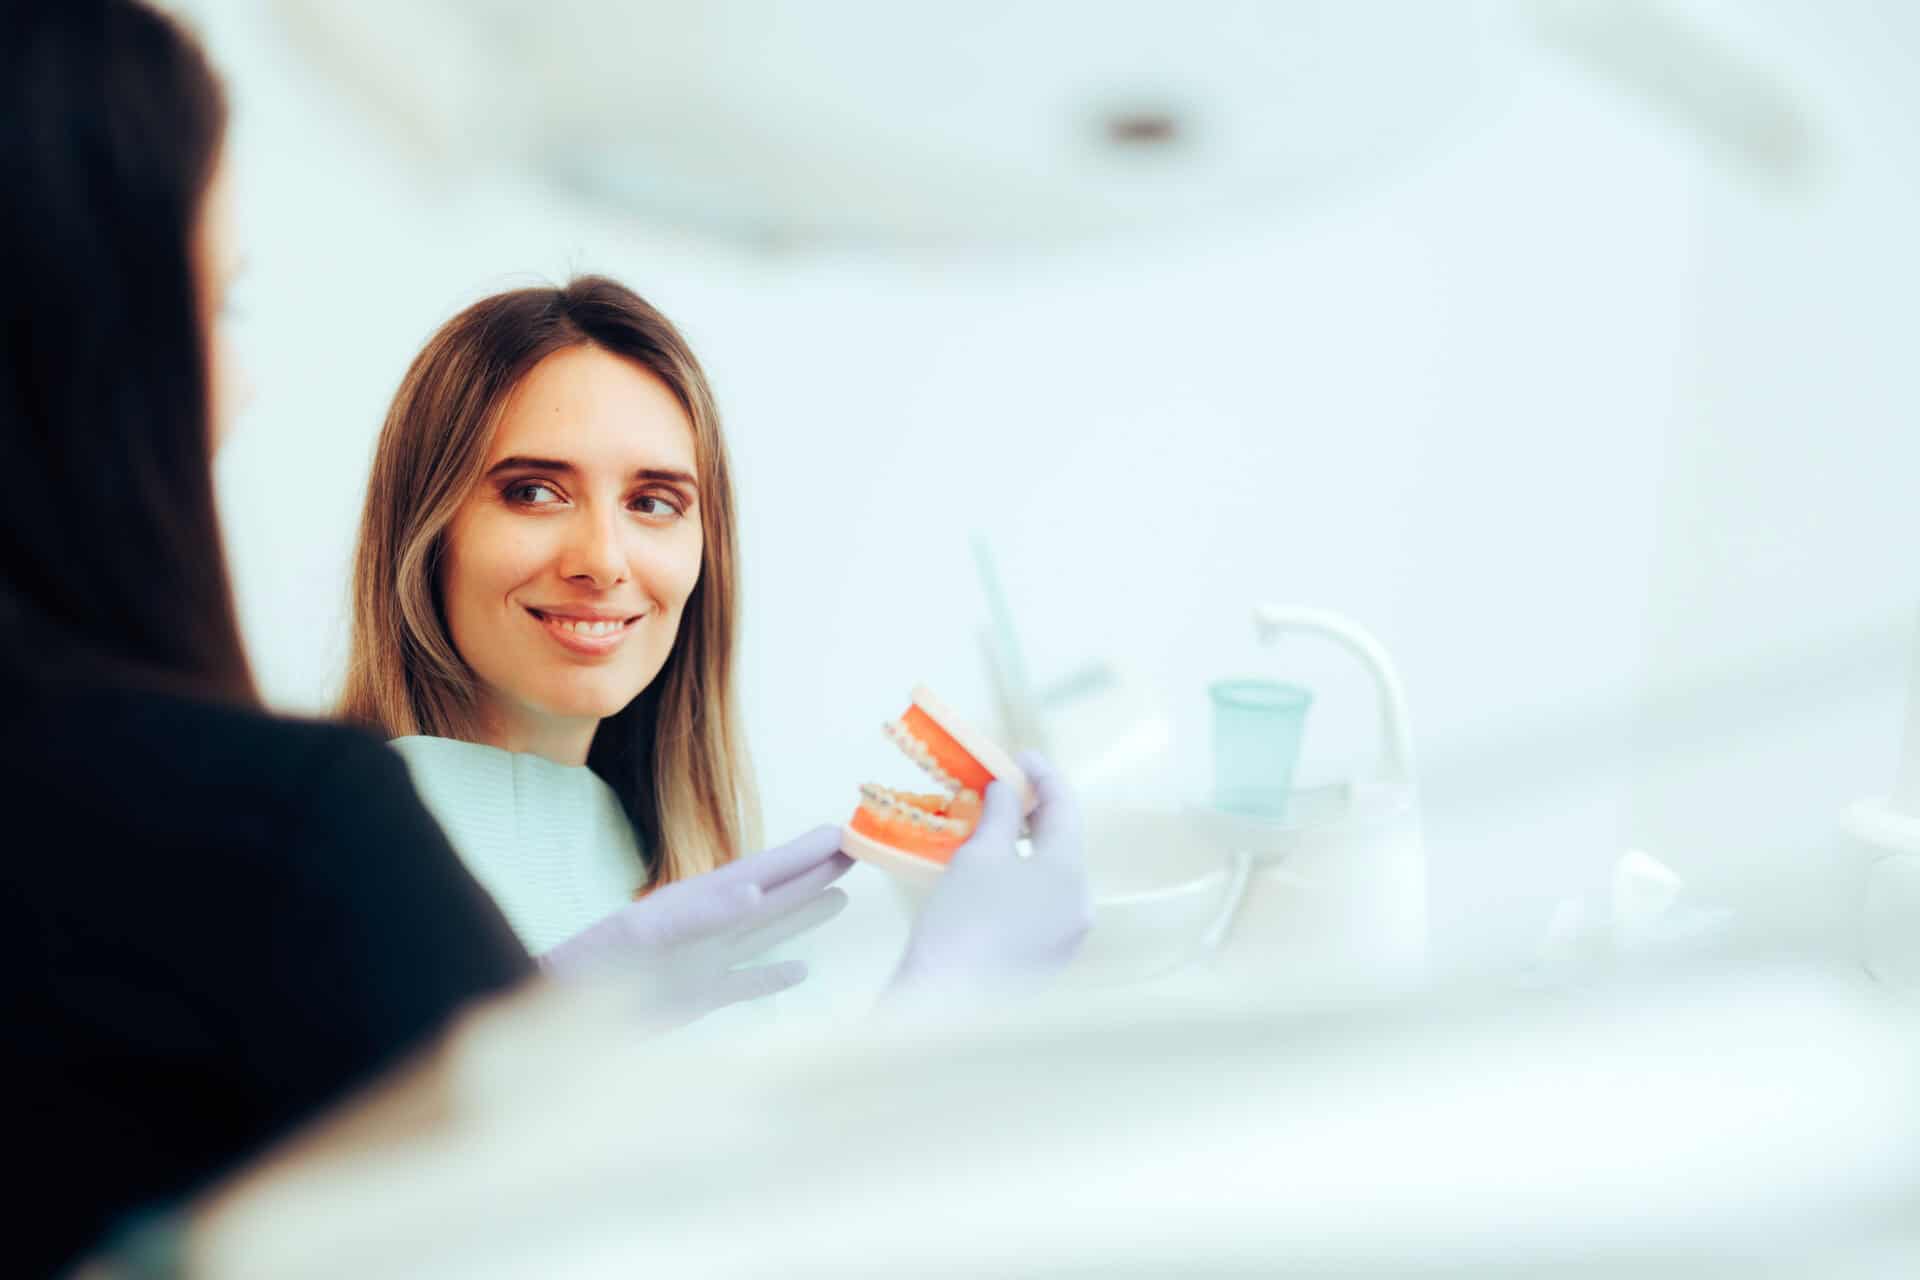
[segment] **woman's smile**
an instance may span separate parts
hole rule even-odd
[[[611,654],[646,615],[611,615],[600,612],[558,609],[546,610],[522,606],[553,640],[571,653],[593,657]]]

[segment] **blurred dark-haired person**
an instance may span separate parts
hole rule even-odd
[[[391,1064],[471,1000],[514,985],[532,966],[496,908],[463,869],[412,791],[402,762],[377,739],[342,727],[272,718],[258,707],[232,604],[215,515],[210,457],[232,396],[218,320],[233,261],[222,176],[223,92],[196,44],[173,21],[132,0],[11,0],[0,9],[0,233],[0,450],[10,479],[0,518],[0,800],[9,816],[0,917],[7,1067],[15,1113],[10,1150],[22,1175],[8,1247],[10,1275],[53,1272],[140,1211],[187,1195]]]

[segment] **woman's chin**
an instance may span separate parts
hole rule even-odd
[[[604,720],[624,710],[643,690],[623,685],[617,687],[571,688],[549,691],[549,696],[526,699],[544,714],[557,719],[576,720]]]

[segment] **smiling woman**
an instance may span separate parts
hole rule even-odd
[[[564,976],[616,960],[648,969],[670,995],[669,1021],[785,988],[806,976],[797,960],[740,969],[736,963],[826,921],[847,899],[829,885],[852,864],[829,824],[750,858],[759,823],[733,682],[737,597],[734,501],[718,416],[704,373],[674,326],[638,296],[607,278],[582,277],[559,289],[525,289],[484,299],[442,326],[405,375],[379,439],[357,555],[352,657],[343,713],[389,734],[452,843],[547,970]],[[1022,761],[1040,800],[1030,819],[1037,869],[1015,853],[1022,803],[1003,787],[987,786],[980,819],[922,911],[888,991],[971,990],[1050,971],[1072,953],[1089,920],[1074,803],[1040,760]]]
[[[696,359],[672,325],[644,300],[610,279],[586,276],[560,289],[526,289],[489,297],[447,322],[413,364],[396,395],[380,439],[357,551],[352,655],[343,712],[394,737],[428,803],[532,950],[545,951],[631,899],[636,891],[706,872],[758,843],[758,809],[734,694],[736,542],[728,461],[711,392]]]
[[[673,647],[686,604],[699,583],[703,547],[693,429],[677,396],[651,371],[592,346],[575,346],[543,358],[513,393],[494,436],[484,477],[463,503],[450,528],[439,577],[444,612],[454,645],[482,683],[474,730],[482,742],[564,763],[585,764],[600,720],[617,714],[658,676]]]

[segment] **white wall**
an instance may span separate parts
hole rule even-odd
[[[1716,891],[1775,921],[1848,910],[1857,865],[1832,836],[1832,815],[1846,802],[1891,788],[1919,576],[1913,569],[1920,385],[1912,366],[1912,312],[1920,270],[1911,239],[1920,211],[1911,55],[1920,44],[1920,16],[1907,6],[1851,4],[1762,21],[1729,5],[1722,16],[1764,56],[1786,65],[1813,105],[1826,142],[1806,189],[1761,200],[1714,172],[1703,175],[1697,263],[1705,286],[1686,403],[1667,441],[1647,635],[1649,678],[1642,692],[1632,806],[1634,835]]]
[[[886,762],[873,727],[924,679],[967,707],[988,705],[972,634],[982,617],[964,536],[991,536],[1043,677],[1097,653],[1126,659],[1161,682],[1183,729],[1177,788],[1204,768],[1204,681],[1254,664],[1286,668],[1321,688],[1311,747],[1317,768],[1342,767],[1366,754],[1366,690],[1330,656],[1254,652],[1243,619],[1255,599],[1330,605],[1372,626],[1404,663],[1424,765],[1439,939],[1461,964],[1512,957],[1532,942],[1553,896],[1593,886],[1618,850],[1637,843],[1754,913],[1780,915],[1813,883],[1838,805],[1891,776],[1914,528],[1906,488],[1920,467],[1909,343],[1916,221],[1914,18],[1860,1],[1698,11],[1798,88],[1820,130],[1822,166],[1802,189],[1756,188],[1683,128],[1514,30],[1496,44],[1474,114],[1424,155],[1301,209],[1045,258],[918,263],[756,252],[631,224],[512,175],[438,186],[418,153],[297,56],[257,6],[201,6],[237,99],[234,157],[254,269],[241,299],[259,399],[220,467],[244,622],[268,697],[290,709],[326,706],[344,646],[345,571],[370,445],[397,377],[432,327],[482,292],[589,268],[622,277],[682,323],[716,380],[738,468],[747,566],[746,704],[773,835],[844,815],[854,782]]]

